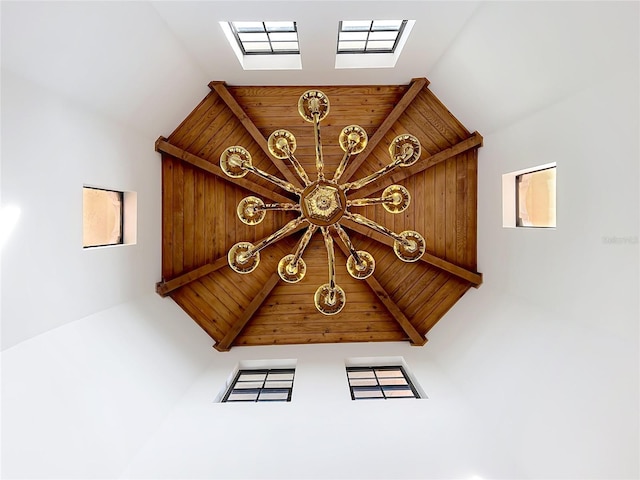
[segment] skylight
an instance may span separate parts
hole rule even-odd
[[[365,21],[341,21],[339,25],[337,54],[358,53],[394,53],[408,20],[367,20]]]
[[[229,22],[229,26],[244,56],[245,55],[300,54],[296,22],[290,21],[274,21],[272,22]]]

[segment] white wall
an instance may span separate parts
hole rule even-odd
[[[170,300],[151,294],[134,302],[126,303],[62,326],[5,350],[2,354],[2,478],[57,478],[62,479],[117,478],[137,451],[159,426],[165,416],[207,365],[212,350],[210,338]]]

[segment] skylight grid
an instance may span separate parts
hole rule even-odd
[[[293,54],[300,54],[296,22],[290,21],[279,21],[277,22],[228,22],[231,30],[244,56],[245,55]]]
[[[408,20],[370,20],[368,21],[341,21],[339,25],[337,54],[352,53],[394,53],[406,24]]]
[[[386,367],[347,367],[347,374],[352,400],[375,399],[406,398],[421,398],[401,366],[388,366]]]
[[[271,402],[275,401],[284,402],[289,402],[291,399],[295,369],[264,369],[262,370],[240,370],[237,375],[232,385],[222,399],[222,403],[239,402]]]

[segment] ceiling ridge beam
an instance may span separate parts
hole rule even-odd
[[[454,264],[435,255],[425,252],[419,260],[441,269],[453,275],[470,283],[477,289],[482,283],[482,274],[477,272],[473,272],[465,268]],[[345,218],[340,221],[341,225],[387,246],[393,247],[394,240]]]
[[[278,170],[285,178],[288,182],[297,187],[301,186],[300,181],[286,165],[284,162],[274,161],[269,151],[267,144],[267,140],[262,134],[240,105],[232,94],[227,90],[225,81],[213,81],[209,83],[209,88],[217,93],[237,118],[258,145]]]
[[[391,298],[388,293],[373,275],[364,279],[373,292],[393,317],[410,339],[413,346],[423,346],[428,340],[422,335],[421,335],[399,307]],[[344,255],[348,258],[351,253],[342,242],[338,241],[336,243],[342,251]]]
[[[249,321],[250,321],[254,314],[270,294],[279,282],[280,278],[277,272],[274,272],[246,308],[242,314],[234,323],[219,343],[218,341],[214,346],[215,349],[221,352],[225,352],[229,351],[232,344]]]
[[[420,92],[423,88],[427,87],[429,83],[427,79],[423,77],[412,79],[410,87],[405,93],[402,98],[396,105],[391,112],[372,136],[369,140],[364,150],[355,158],[353,162],[349,164],[344,173],[342,179],[344,183],[348,182],[387,133],[393,125]]]
[[[170,280],[158,282],[156,285],[156,293],[163,297],[167,296],[173,291],[220,269],[228,265],[228,257],[225,255],[211,262],[184,273]],[[299,226],[282,236],[281,240],[292,235],[297,232],[309,226],[305,224]],[[255,243],[259,243],[265,239],[261,239]]]
[[[448,148],[426,158],[408,167],[397,169],[389,174],[384,176],[359,190],[354,192],[353,198],[364,198],[392,183],[396,184],[408,178],[471,149],[481,147],[483,143],[483,137],[476,131],[471,134],[468,138]]]
[[[164,153],[184,162],[216,176],[222,179],[231,185],[238,186],[258,194],[275,202],[288,203],[292,202],[291,198],[281,195],[246,178],[229,178],[220,167],[203,158],[193,154],[183,149],[172,144],[164,137],[160,136],[154,145],[157,152]]]

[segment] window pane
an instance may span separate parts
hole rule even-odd
[[[405,378],[401,377],[402,378],[383,378],[379,379],[379,384],[382,385],[407,385],[407,382]]]
[[[354,398],[358,399],[367,398],[383,398],[383,394],[381,390],[377,389],[374,390],[370,389],[366,389],[354,388],[353,391]]]
[[[258,396],[258,392],[244,392],[238,393],[234,391],[229,396],[227,400],[228,402],[237,401],[254,401],[256,400]]]
[[[366,32],[341,32],[339,35],[339,40],[342,41],[365,41],[367,38],[368,33]]]
[[[292,386],[293,381],[267,381],[264,386],[264,388],[291,388]]]
[[[266,33],[240,33],[239,36],[240,39],[243,43],[248,42],[268,42],[268,37]]]
[[[262,388],[263,384],[263,382],[259,381],[257,382],[237,382],[234,388],[235,390],[242,389],[257,389]]]
[[[295,29],[294,22],[290,21],[282,21],[280,22],[265,22],[265,25],[268,31],[288,31],[292,32],[296,30]]]
[[[390,390],[384,389],[384,393],[386,397],[398,398],[415,397],[413,393],[410,389],[404,390]]]
[[[270,33],[269,36],[272,42],[282,42],[286,41],[291,42],[296,42],[297,44],[297,33],[293,32],[286,32],[280,33],[276,32],[274,33]]]
[[[244,48],[246,52],[258,52],[271,51],[271,48],[269,43],[268,42],[262,43],[257,42],[255,43],[251,42],[253,43],[243,43]]]
[[[351,378],[375,378],[374,372],[371,370],[368,370],[364,371],[349,371],[348,373],[348,377]]]
[[[342,21],[342,31],[353,30],[362,30],[369,31],[372,21]]]
[[[274,372],[270,373],[269,374],[267,378],[268,381],[275,380],[293,380],[294,374],[295,373],[272,373]]]
[[[398,31],[382,31],[378,32],[371,32],[369,35],[369,39],[370,41],[374,41],[389,40],[394,42],[398,35]]]
[[[393,29],[398,30],[402,24],[403,20],[374,20],[372,30],[389,29]]]
[[[122,222],[123,196],[122,192],[112,191],[83,187],[83,247],[106,245],[122,244]]]
[[[395,41],[369,41],[366,47],[366,51],[385,51],[392,52],[394,45]]]
[[[238,32],[264,31],[264,28],[262,22],[232,22],[233,26],[235,27]]]
[[[361,41],[351,41],[347,42],[339,42],[338,47],[339,51],[350,50],[360,50],[360,51],[364,50],[365,45],[365,41],[359,42]]]
[[[375,370],[376,374],[379,378],[386,377],[403,377],[403,373],[400,369],[396,369],[388,370],[384,369],[386,370]]]
[[[269,400],[274,400],[285,401],[288,399],[289,391],[278,391],[274,392],[268,391],[262,391],[259,396],[258,401]]]
[[[239,377],[238,378],[238,382],[249,381],[263,381],[266,377],[266,373],[241,373]]]
[[[517,185],[517,196],[518,200],[517,205],[517,226],[546,227],[556,227],[556,168],[554,167],[549,169],[541,170],[520,175],[516,177]]]
[[[366,379],[354,379],[350,380],[351,387],[352,386],[376,386],[378,383],[376,379],[374,378],[368,379],[364,378]]]
[[[274,51],[286,51],[297,52],[299,47],[297,42],[275,42],[271,44]]]

